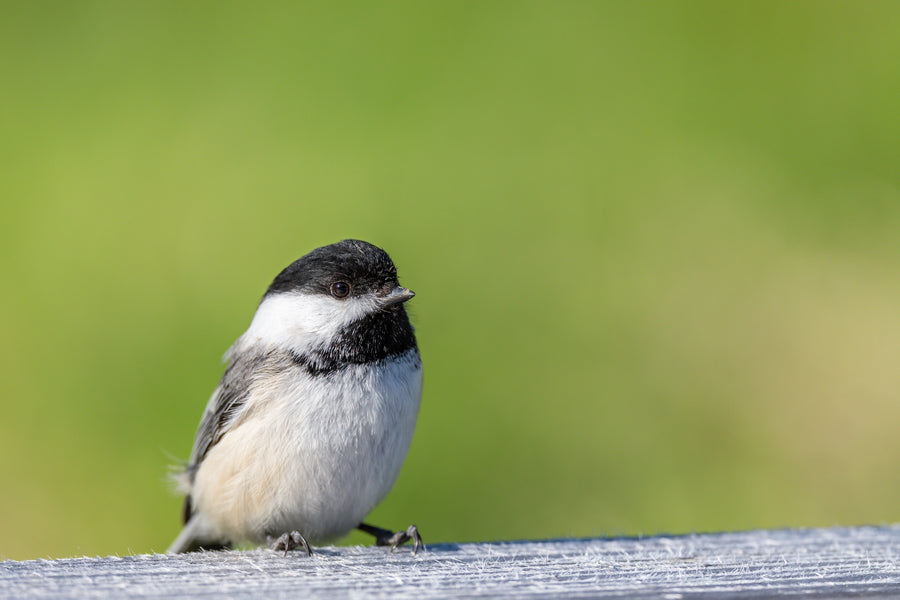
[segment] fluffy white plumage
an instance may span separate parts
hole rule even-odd
[[[239,339],[226,356],[231,356],[236,350],[246,348],[247,344],[257,343],[264,347],[280,348],[301,353],[327,345],[342,328],[379,309],[379,304],[374,296],[368,295],[341,300],[321,294],[282,293],[266,297],[258,308],[249,328]]]

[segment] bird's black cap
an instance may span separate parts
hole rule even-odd
[[[287,292],[317,293],[328,294],[331,286],[337,282],[344,282],[350,285],[351,295],[358,295],[373,292],[385,295],[399,285],[395,266],[386,252],[380,248],[365,241],[350,239],[315,249],[291,264],[279,273],[266,291],[265,297],[275,294]]]

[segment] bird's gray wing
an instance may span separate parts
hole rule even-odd
[[[267,355],[263,353],[257,354],[240,354],[230,361],[220,382],[209,401],[197,431],[188,467],[188,471],[192,480],[194,472],[210,450],[228,431],[246,407],[246,403],[256,375],[266,362]]]
[[[230,361],[219,384],[209,400],[197,431],[190,459],[185,470],[186,479],[192,487],[197,470],[209,451],[233,426],[247,407],[247,401],[257,375],[269,358],[269,353],[234,353],[230,350],[227,356]],[[183,522],[187,525],[193,513],[192,497],[189,493],[185,498],[182,513]]]

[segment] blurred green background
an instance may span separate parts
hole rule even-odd
[[[0,3],[0,340],[0,558],[162,552],[179,530],[179,501],[166,482],[167,466],[187,456],[200,414],[223,369],[219,357],[248,325],[262,292],[280,268],[315,247],[350,236],[387,248],[416,297],[411,306],[427,374],[418,430],[400,480],[370,521],[395,529],[416,522],[429,542],[893,522],[900,519],[900,9],[896,2],[320,2],[59,2]]]

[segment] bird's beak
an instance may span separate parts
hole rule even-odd
[[[385,296],[381,300],[383,306],[389,306],[395,304],[404,302],[414,297],[415,293],[411,290],[400,286],[396,286]]]

